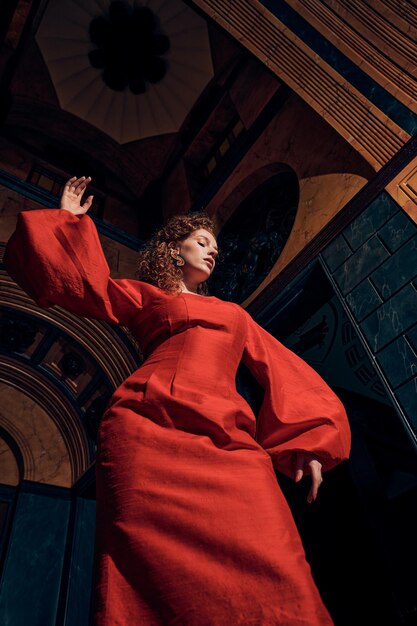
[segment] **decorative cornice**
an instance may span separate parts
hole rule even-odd
[[[194,4],[254,54],[282,80],[314,109],[378,170],[396,153],[409,138],[408,134],[396,124],[311,49],[282,22],[257,0],[231,0],[227,3],[222,0],[192,0]]]
[[[287,0],[287,3],[358,66],[365,70],[372,78],[397,99],[413,111],[417,113],[417,83],[414,73],[415,60],[417,53],[417,8],[408,3],[406,11],[407,19],[403,19],[404,4],[387,0],[373,0],[368,3],[356,3],[343,1],[331,2],[324,0]]]
[[[43,189],[25,181],[3,170],[0,170],[0,186],[13,190],[22,196],[38,203],[40,206],[48,208],[55,208],[59,206],[59,198]],[[142,247],[144,242],[138,238],[127,233],[118,228],[111,225],[92,215],[90,217],[94,222],[99,232],[105,236],[134,250],[138,250]]]
[[[130,342],[126,334],[124,342],[120,334],[114,332],[110,325],[105,322],[80,317],[72,314],[58,306],[47,308],[41,308],[18,287],[6,273],[2,272],[0,276],[0,305],[31,315],[52,325],[64,332],[75,341],[92,356],[102,370],[110,384],[116,389],[130,373],[138,367],[139,357],[135,358],[126,345]]]

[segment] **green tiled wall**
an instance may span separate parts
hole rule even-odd
[[[381,369],[411,428],[417,433],[417,226],[387,193],[383,192],[355,219],[345,229],[322,253],[322,260],[346,302],[363,336]]]

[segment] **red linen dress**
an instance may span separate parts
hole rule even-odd
[[[114,392],[100,424],[96,465],[97,487],[97,543],[98,577],[95,591],[94,622],[96,626],[324,626],[333,624],[316,589],[293,518],[276,480],[273,467],[292,477],[295,450],[313,451],[327,470],[349,455],[350,435],[346,414],[340,401],[315,371],[263,329],[239,305],[211,297],[188,294],[169,294],[152,285],[131,279],[111,279],[94,224],[88,215],[76,216],[60,208],[21,212],[6,251],[5,264],[11,276],[44,308],[56,304],[80,315],[130,327],[146,355],[144,363]],[[235,387],[236,370],[242,359],[266,391],[258,419]]]

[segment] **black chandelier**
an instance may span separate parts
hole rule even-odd
[[[153,12],[147,7],[140,7],[130,8],[122,0],[115,0],[110,4],[108,18],[102,16],[94,18],[89,25],[89,33],[91,42],[97,46],[95,50],[90,51],[88,55],[90,63],[94,68],[103,70],[102,79],[109,88],[116,91],[123,91],[128,88],[135,95],[146,93],[146,83],[155,84],[162,80],[167,70],[167,61],[161,57],[169,50],[170,44],[168,37],[158,31],[158,22]]]

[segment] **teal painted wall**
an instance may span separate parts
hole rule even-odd
[[[73,504],[74,508],[74,516],[72,545],[66,603],[65,609],[64,626],[89,626],[91,588],[92,590],[95,529],[95,521],[96,505],[95,501],[83,498],[77,498]]]
[[[55,626],[57,613],[70,509],[69,490],[62,489],[47,489],[42,493],[42,485],[25,483],[19,489],[15,511],[0,584],[0,623],[4,626]]]

